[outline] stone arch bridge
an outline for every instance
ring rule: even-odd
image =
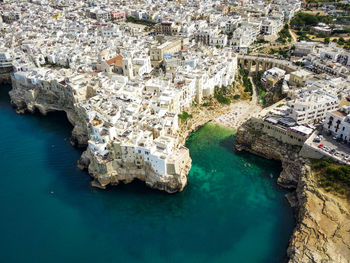
[[[280,68],[286,71],[288,73],[287,74],[292,72],[298,70],[299,67],[288,61],[269,57],[261,56],[260,56],[238,55],[237,60],[238,58],[238,63],[242,69],[246,69],[247,70],[251,73],[257,73],[261,71],[265,71],[271,68],[276,67]]]

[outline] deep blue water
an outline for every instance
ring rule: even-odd
[[[243,262],[247,263],[280,262],[285,261],[285,253],[294,224],[292,212],[284,197],[285,192],[276,185],[276,180],[281,168],[279,163],[262,159],[249,154],[235,154],[232,148],[234,138],[232,131],[208,124],[190,137],[187,144],[190,149],[193,162],[188,185],[182,193],[171,195],[149,189],[139,182],[103,190],[91,188],[89,176],[77,168],[76,164],[81,152],[70,145],[69,138],[72,129],[64,114],[58,113],[45,116],[28,114],[18,115],[10,105],[7,93],[9,89],[2,86],[0,90],[0,163],[1,167],[0,196],[0,257],[2,262],[151,262]]]

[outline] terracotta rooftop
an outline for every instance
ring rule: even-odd
[[[115,65],[119,67],[122,67],[122,61],[123,57],[120,55],[117,56],[106,61],[107,64],[111,66],[111,65]]]

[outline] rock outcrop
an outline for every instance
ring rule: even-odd
[[[136,179],[144,181],[149,187],[165,191],[169,193],[174,193],[183,190],[187,183],[187,176],[191,166],[191,160],[188,149],[179,147],[174,155],[175,160],[170,160],[167,164],[167,172],[164,176],[159,174],[149,165],[146,162],[142,163],[142,169],[134,162],[121,161],[120,159],[102,159],[94,156],[88,147],[78,162],[78,167],[87,170],[93,179],[92,184],[94,187],[104,188],[108,185],[116,185],[121,182],[125,183],[129,183]],[[44,115],[52,111],[64,111],[70,123],[74,126],[71,141],[73,145],[81,147],[86,147],[88,143],[89,133],[88,123],[75,105],[74,96],[64,89],[56,89],[52,83],[43,83],[44,87],[14,79],[12,79],[12,90],[10,91],[11,103],[16,107],[18,112],[22,112],[26,111],[33,112],[37,110]],[[113,145],[108,146],[113,147]]]
[[[74,145],[82,147],[86,147],[88,138],[88,132],[87,125],[78,114],[75,109],[73,98],[63,90],[58,90],[56,91],[39,88],[35,85],[28,84],[27,82],[25,86],[13,79],[12,84],[12,89],[9,93],[11,99],[11,103],[16,107],[19,112],[27,111],[34,112],[38,110],[41,114],[45,115],[49,112],[56,111],[63,111],[65,112],[70,123],[74,126],[71,140]]]
[[[279,83],[267,90],[264,99],[265,97],[265,107],[271,106],[272,105],[280,101],[285,97],[282,93],[282,85],[281,80]]]
[[[309,169],[306,173],[301,173],[296,191],[298,203],[297,220],[297,225],[291,238],[289,247],[287,253],[291,263],[320,262],[350,263],[350,221],[349,204],[347,200],[338,197],[331,193],[325,192],[322,188],[318,187],[317,179]]]
[[[263,157],[265,158],[279,160],[282,162],[283,171],[278,179],[278,183],[285,188],[296,188],[300,172],[305,162],[305,160],[299,156],[300,146],[296,146],[281,142],[265,134],[259,129],[257,127],[252,119],[248,119],[237,131],[235,145],[237,150],[244,150]]]
[[[123,162],[122,166],[118,160],[114,160],[107,165],[102,161],[96,161],[96,159],[91,157],[91,152],[87,150],[83,154],[79,161],[80,166],[87,167],[89,172],[94,179],[93,184],[95,186],[103,189],[108,185],[117,185],[120,183],[131,183],[135,178],[145,182],[147,186],[170,193],[181,192],[187,184],[187,175],[191,167],[191,158],[186,153],[183,157],[184,163],[172,173],[164,176],[160,176],[152,169],[151,165],[145,164],[146,165],[145,169],[139,169],[133,162],[127,163]]]
[[[350,221],[349,204],[347,200],[338,197],[331,193],[328,193],[318,186],[317,180],[311,171],[309,161],[299,155],[301,147],[282,143],[274,138],[263,133],[254,124],[250,119],[239,128],[237,134],[235,147],[239,150],[244,150],[266,158],[280,160],[282,163],[283,170],[277,182],[284,187],[296,190],[286,196],[296,214],[297,224],[292,235],[287,253],[289,259],[289,263],[306,263],[310,262],[317,263],[329,262],[336,263],[350,263]]]
[[[0,84],[10,84],[11,82],[11,80],[10,73],[0,73]]]

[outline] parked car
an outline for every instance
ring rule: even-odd
[[[323,148],[324,144],[320,144],[319,146],[318,144],[318,148]]]
[[[334,135],[333,140],[337,140],[337,137],[335,136]]]
[[[314,142],[321,142],[321,138],[318,136],[316,136],[313,141]]]
[[[331,148],[330,148],[326,146],[325,145],[322,149],[327,152],[331,151]]]

